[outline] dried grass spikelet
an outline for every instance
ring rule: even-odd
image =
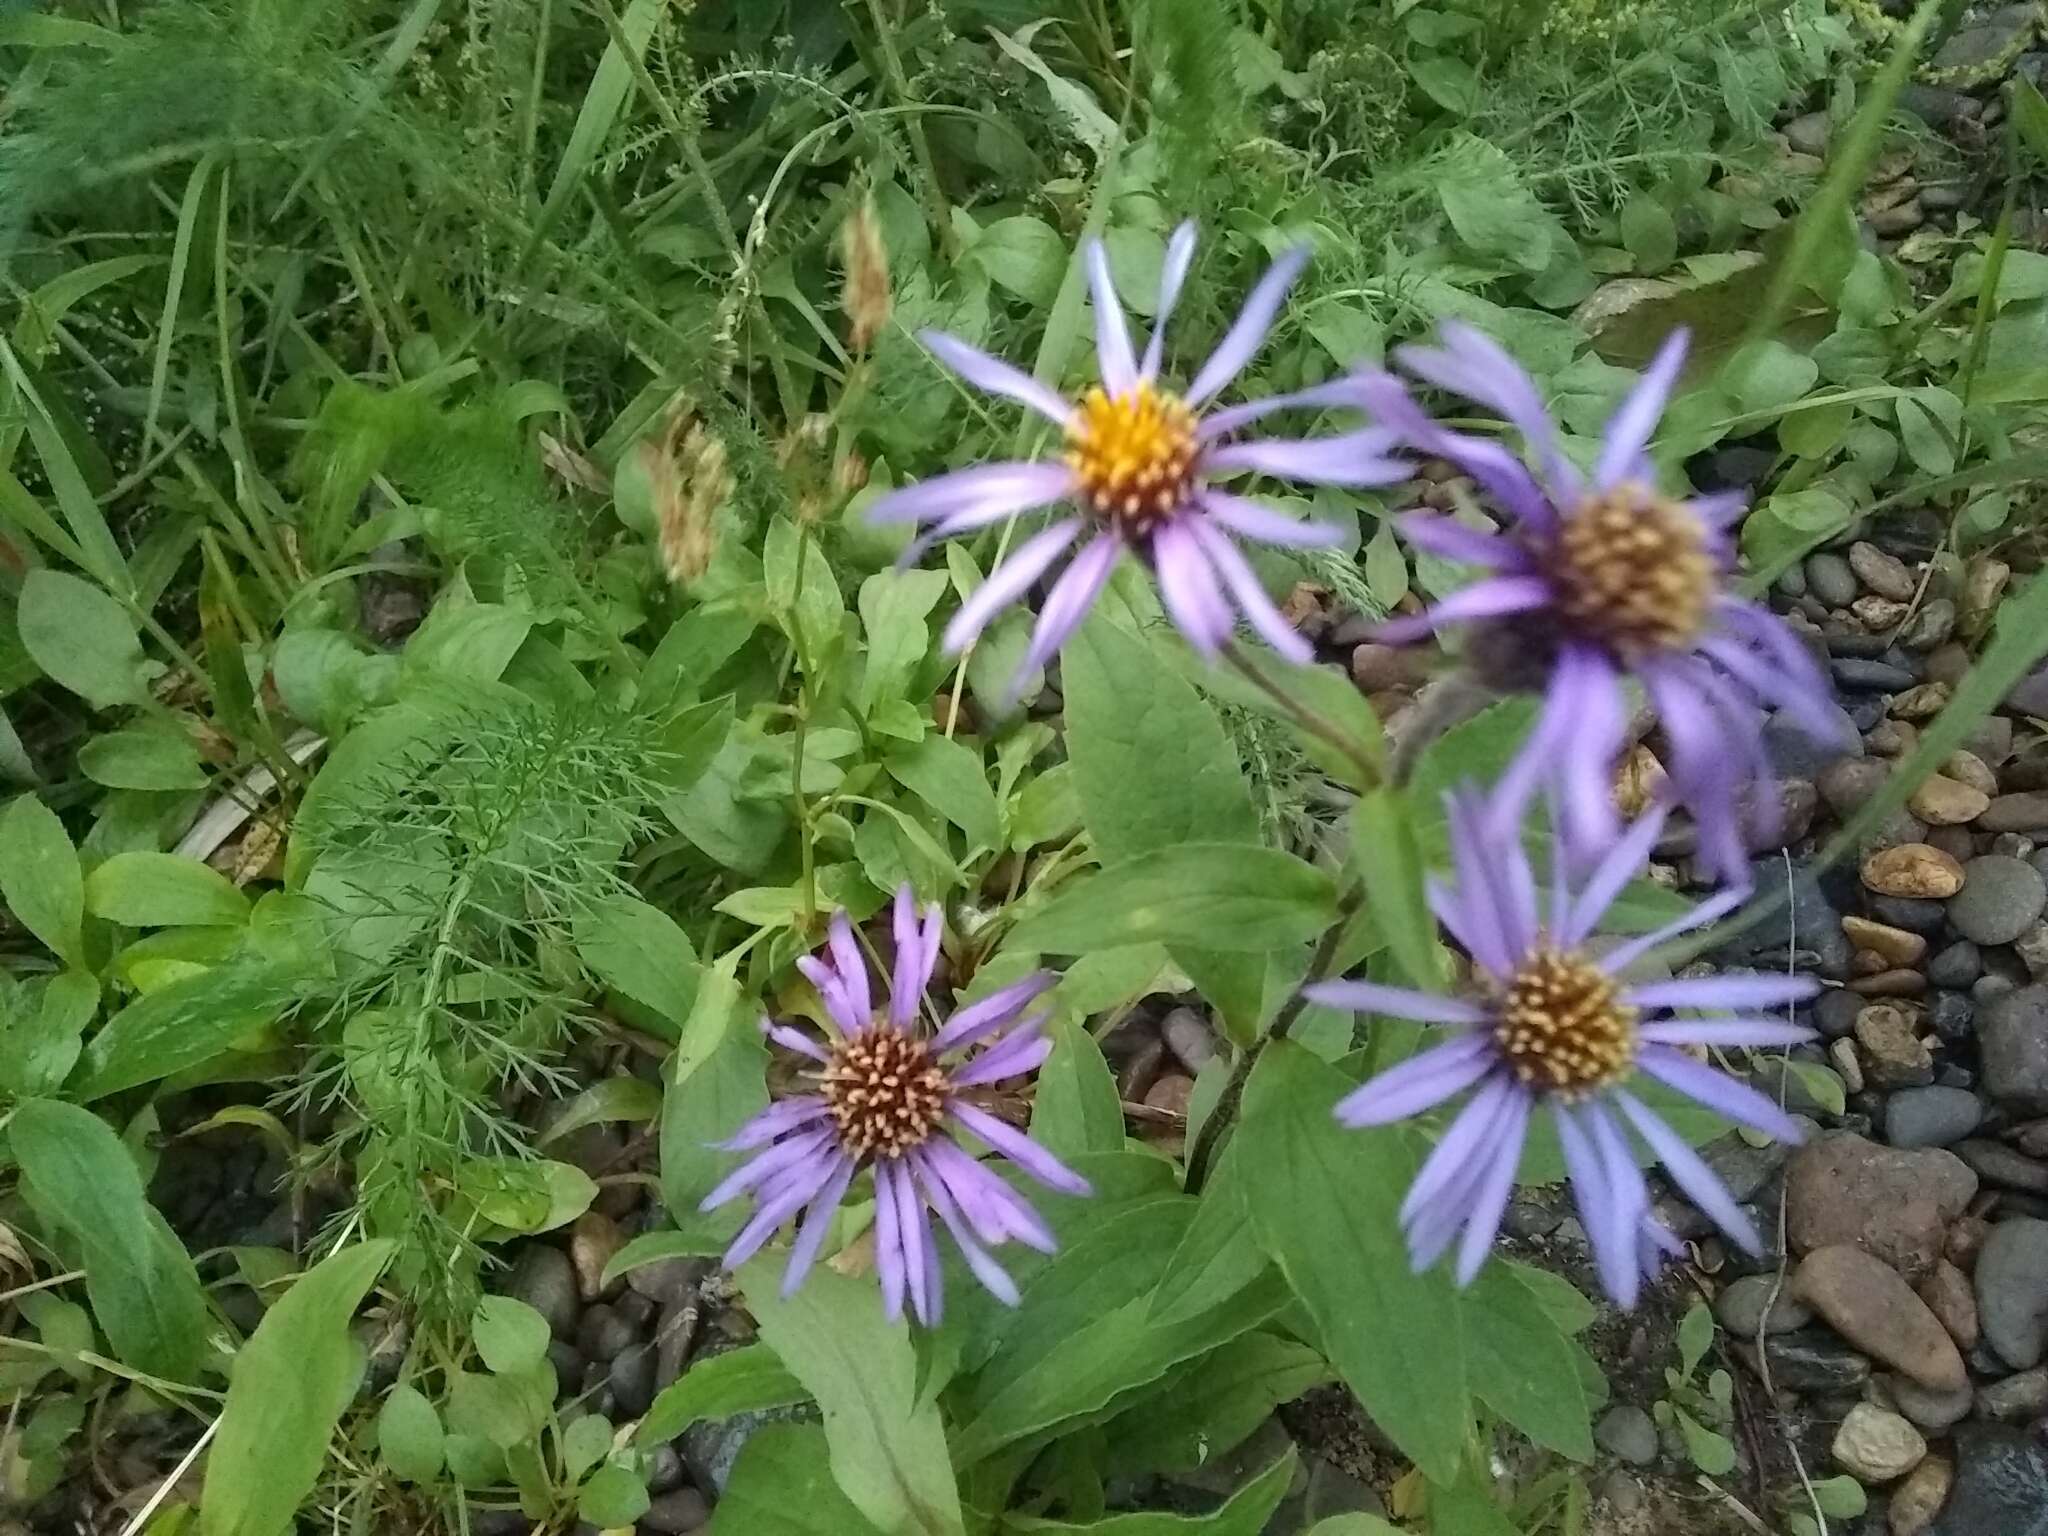
[[[687,585],[705,574],[716,548],[716,516],[733,490],[725,445],[695,415],[683,411],[672,417],[665,432],[639,446],[654,499],[661,559],[669,577],[679,585]]]
[[[870,195],[863,195],[850,211],[840,230],[845,277],[842,306],[849,320],[849,339],[855,352],[865,354],[891,316],[892,300],[888,258]]]

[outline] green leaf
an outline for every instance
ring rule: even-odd
[[[140,1370],[175,1381],[194,1382],[210,1358],[211,1317],[193,1263],[176,1237],[149,1203],[135,1159],[113,1130],[91,1112],[73,1105],[38,1099],[18,1104],[6,1128],[26,1196],[46,1232],[85,1269],[87,1289],[98,1325],[121,1360]]]
[[[795,522],[779,517],[770,523],[763,549],[763,575],[769,603],[793,639],[798,639],[804,655],[814,661],[837,636],[845,605],[829,563],[816,538],[804,536]],[[799,570],[799,550],[803,561]]]
[[[1054,1049],[1039,1071],[1031,1118],[1031,1136],[1062,1157],[1081,1152],[1120,1150],[1124,1141],[1123,1113],[1116,1082],[1094,1037],[1076,1021],[1060,1020],[1049,1030]]]
[[[135,851],[115,854],[97,867],[85,884],[86,905],[93,915],[128,927],[239,926],[249,921],[250,905],[245,895],[223,875],[197,859],[170,853]]]
[[[1468,64],[1452,56],[1440,54],[1426,54],[1409,61],[1408,70],[1415,83],[1440,107],[1458,117],[1474,116],[1482,104],[1483,94],[1479,77]]]
[[[82,1065],[84,1082],[75,1089],[77,1098],[88,1101],[163,1078],[212,1058],[266,1026],[299,997],[308,976],[299,966],[280,962],[237,961],[168,984],[125,1006],[89,1041]]]
[[[503,1375],[529,1371],[544,1361],[551,1334],[547,1320],[531,1306],[512,1297],[492,1295],[480,1299],[472,1323],[472,1340],[480,1357],[492,1372]]]
[[[579,1480],[609,1454],[613,1438],[613,1429],[608,1419],[593,1413],[584,1413],[570,1420],[561,1434],[561,1458],[564,1475],[571,1481]]]
[[[577,1513],[585,1522],[603,1529],[614,1529],[631,1525],[648,1510],[651,1501],[644,1480],[624,1466],[615,1463],[599,1468],[578,1491]]]
[[[661,1111],[662,1095],[657,1085],[629,1074],[602,1078],[569,1100],[559,1111],[550,1116],[536,1144],[542,1147],[593,1124],[636,1123],[654,1119]]]
[[[1688,1456],[1699,1470],[1711,1477],[1723,1476],[1734,1468],[1736,1458],[1733,1446],[1725,1436],[1701,1424],[1682,1408],[1674,1407],[1673,1411],[1680,1434],[1686,1445]]]
[[[1847,1474],[1815,1481],[1811,1485],[1811,1491],[1822,1512],[1831,1519],[1852,1520],[1862,1515],[1868,1506],[1867,1494],[1862,1484]],[[2016,83],[2025,83],[2023,76]]]
[[[7,989],[0,986],[0,1087],[15,1097],[28,1098],[57,1092],[81,1054],[83,1033],[97,1011],[100,999],[100,984],[89,972],[67,971],[48,978],[41,986],[39,1000],[27,986],[15,991],[11,1017]]]
[[[194,743],[187,736],[156,730],[130,730],[102,734],[81,747],[77,756],[81,772],[94,782],[108,787],[160,791],[204,789],[209,781]]]
[[[1404,1536],[1399,1529],[1376,1516],[1363,1513],[1348,1513],[1329,1517],[1318,1522],[1306,1532],[1306,1536]]]
[[[2037,168],[2048,167],[2048,102],[2044,100],[2038,88],[2024,76],[2015,74],[2008,82],[2008,99],[2013,118],[2021,140],[2032,153]]]
[[[833,1478],[823,1431],[815,1425],[769,1424],[746,1439],[705,1536],[884,1536],[850,1503]]]
[[[1638,192],[1625,203],[1619,215],[1619,228],[1622,242],[1632,256],[1638,273],[1654,275],[1669,267],[1677,254],[1678,238],[1675,224],[1669,211],[1653,197]]]
[[[17,797],[0,816],[0,896],[18,921],[61,958],[76,968],[84,969],[82,928],[84,902],[82,869],[72,843],[57,815],[32,794]]]
[[[1927,475],[1944,476],[1956,469],[1956,456],[1962,425],[1962,401],[1950,391],[1933,385],[1910,390],[1895,402],[1901,442],[1915,466]]]
[[[1109,1440],[1107,1459],[1122,1475],[1144,1471],[1193,1471],[1234,1449],[1279,1406],[1332,1379],[1334,1372],[1316,1351],[1297,1341],[1262,1332],[1237,1338],[1168,1380],[1161,1392],[1134,1405],[1105,1427]]]
[[[19,597],[18,626],[22,645],[49,677],[99,710],[149,702],[144,659],[136,624],[123,607],[99,587],[51,567],[35,567],[23,580]]]
[[[857,599],[867,641],[865,665],[858,695],[861,714],[870,716],[883,701],[903,699],[917,670],[930,648],[930,632],[926,620],[947,589],[946,573],[932,569],[890,570],[871,575],[862,584]]]
[[[681,1041],[669,1060],[660,1134],[663,1203],[684,1223],[699,1222],[709,1231],[730,1236],[740,1218],[733,1208],[699,1218],[697,1205],[738,1162],[739,1154],[719,1151],[714,1144],[731,1137],[748,1118],[768,1104],[765,1076],[767,1057],[753,1011],[729,977],[719,970],[706,970]]]
[[[1422,856],[1417,836],[1417,820],[1403,791],[1384,787],[1364,794],[1353,810],[1354,862],[1368,899],[1368,914],[1375,930],[1386,943],[1408,986],[1429,991],[1440,985],[1444,975],[1435,919],[1426,902]]]
[[[1002,847],[1001,813],[978,751],[962,742],[933,732],[916,743],[895,747],[884,761],[889,774],[967,834],[971,844],[988,850]]]
[[[1056,294],[1068,260],[1067,242],[1049,224],[1029,215],[1016,215],[996,220],[980,232],[968,252],[969,259],[980,266],[994,283],[1035,306],[1048,306]]]
[[[1378,1426],[1430,1477],[1444,1481],[1455,1474],[1471,1424],[1463,1333],[1452,1291],[1440,1275],[1412,1272],[1396,1213],[1416,1168],[1408,1132],[1394,1128],[1347,1130],[1334,1119],[1334,1105],[1354,1084],[1291,1042],[1281,1041],[1265,1050],[1249,1082],[1232,1154],[1242,1160],[1248,1211],[1259,1238],[1313,1318],[1326,1353]]]
[[[1821,371],[1814,360],[1773,337],[1744,344],[1727,358],[1715,382],[1731,395],[1744,413],[1765,413],[1791,404],[1812,391]]]
[[[1579,1373],[1576,1349],[1514,1267],[1504,1262],[1491,1262],[1471,1288],[1458,1297],[1469,1358],[1469,1377],[1478,1395],[1503,1418],[1541,1446],[1583,1462],[1592,1458],[1591,1409]]]
[[[803,1384],[784,1365],[768,1345],[756,1341],[695,1362],[678,1379],[659,1394],[635,1431],[635,1444],[651,1448],[668,1442],[697,1422],[804,1402],[810,1397]]]
[[[284,1536],[327,1462],[329,1438],[360,1385],[366,1362],[364,1348],[349,1330],[355,1311],[392,1256],[395,1243],[384,1238],[351,1246],[332,1254],[298,1280],[270,1310],[235,1359],[217,1436],[208,1458],[201,1504],[203,1536]]]
[[[1255,1477],[1213,1513],[1199,1517],[1150,1512],[1118,1515],[1092,1522],[1076,1524],[1012,1514],[1003,1517],[1002,1531],[1056,1536],[1060,1533],[1084,1536],[1259,1536],[1286,1494],[1296,1471],[1298,1453],[1293,1447]]]
[[[534,627],[533,614],[500,604],[451,600],[445,596],[433,608],[406,643],[402,661],[408,673],[425,676],[438,675],[459,683],[480,684],[497,682]]]
[[[1255,1237],[1248,1216],[1234,1143],[1227,1143],[1214,1172],[1202,1191],[1196,1217],[1185,1231],[1148,1303],[1153,1326],[1163,1326],[1190,1318],[1220,1304],[1252,1283],[1269,1264]]]
[[[1235,844],[1194,843],[1147,852],[1074,880],[1014,928],[1010,943],[1019,948],[1059,954],[1085,954],[1116,946],[1157,941],[1209,950],[1262,952],[1304,943],[1324,930],[1335,917],[1335,890],[1329,875],[1279,850]]]
[[[439,1477],[444,1464],[444,1433],[438,1412],[423,1394],[408,1384],[400,1383],[389,1392],[378,1414],[378,1440],[380,1453],[387,1467],[399,1478],[413,1483],[428,1483]]]
[[[1434,169],[1433,181],[1439,200],[1460,241],[1478,255],[1511,262],[1527,272],[1540,272],[1550,264],[1554,220],[1525,184],[1513,160],[1493,143],[1461,130],[1451,136]],[[1456,70],[1461,96],[1468,80],[1474,93],[1478,86],[1465,65],[1437,59],[1442,78],[1448,81]]]
[[[688,936],[671,916],[628,893],[615,893],[576,910],[571,928],[578,956],[607,987],[651,1009],[678,1028],[691,1016],[702,969]]]
[[[1701,1302],[1695,1302],[1686,1312],[1677,1333],[1681,1375],[1689,1378],[1712,1346],[1715,1330],[1713,1314],[1710,1308]]]
[[[917,1359],[905,1320],[886,1321],[869,1283],[818,1265],[792,1297],[779,1296],[782,1267],[779,1257],[766,1254],[741,1271],[741,1285],[764,1342],[789,1365],[822,1409],[833,1475],[851,1502],[881,1531],[929,1536],[960,1536],[965,1528],[937,1402],[919,1396]]]

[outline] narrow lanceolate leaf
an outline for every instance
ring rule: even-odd
[[[1313,1319],[1325,1352],[1376,1423],[1430,1478],[1454,1477],[1471,1425],[1464,1345],[1454,1294],[1440,1275],[1412,1272],[1396,1217],[1416,1164],[1405,1132],[1395,1128],[1349,1131],[1334,1120],[1333,1106],[1352,1084],[1341,1073],[1285,1040],[1265,1050],[1246,1090],[1243,1119],[1232,1147],[1249,1192],[1246,1205],[1261,1242]]]
[[[1353,834],[1358,872],[1367,893],[1369,918],[1389,948],[1406,984],[1426,990],[1441,982],[1441,948],[1437,939],[1435,921],[1427,906],[1421,852],[1408,798],[1398,789],[1381,788],[1366,793],[1353,810]]]
[[[1011,942],[1019,948],[1058,954],[1084,954],[1131,944],[1162,942],[1212,951],[1263,952],[1303,944],[1325,929],[1335,916],[1335,888],[1329,875],[1282,851],[1238,844],[1195,843],[1147,852],[1076,880],[1014,929]]]
[[[327,1461],[329,1439],[344,1409],[354,1398],[365,1368],[364,1348],[349,1331],[355,1311],[391,1257],[395,1244],[384,1238],[343,1248],[300,1278],[271,1309],[236,1358],[216,1440],[209,1455],[201,1505],[202,1536],[284,1536]]]
[[[1058,1155],[1118,1151],[1124,1142],[1123,1112],[1115,1080],[1094,1037],[1078,1023],[1067,1019],[1052,1028],[1053,1051],[1039,1071],[1031,1118],[1032,1137]]]
[[[0,896],[18,921],[61,958],[82,969],[83,874],[76,852],[57,815],[32,794],[16,798],[0,815]]]
[[[765,1343],[787,1363],[821,1407],[834,1477],[845,1495],[873,1525],[890,1536],[963,1536],[963,1517],[937,1404],[918,1393],[916,1359],[906,1322],[885,1320],[871,1285],[820,1266],[792,1297],[778,1296],[783,1263],[771,1253],[745,1266],[741,1284]]]
[[[1298,1454],[1292,1447],[1213,1512],[1202,1516],[1184,1516],[1150,1511],[1112,1516],[1102,1520],[1077,1524],[1012,1514],[1005,1516],[1000,1530],[1020,1536],[1126,1536],[1259,1536],[1282,1500],[1295,1473]]]
[[[207,1362],[212,1321],[194,1265],[181,1244],[149,1203],[134,1158],[111,1128],[86,1109],[49,1100],[30,1100],[17,1105],[6,1130],[29,1204],[54,1242],[83,1268],[95,1316],[118,1358],[135,1368],[174,1381],[195,1382]]]
[[[810,1394],[766,1344],[755,1342],[699,1361],[659,1394],[634,1433],[635,1444],[652,1449],[673,1439],[699,1420],[725,1417],[805,1401]]]

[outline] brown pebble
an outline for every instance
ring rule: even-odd
[[[586,1302],[596,1300],[606,1288],[603,1276],[606,1267],[626,1241],[624,1234],[610,1217],[597,1210],[588,1210],[574,1222],[570,1235],[570,1258],[576,1277],[579,1295]]]
[[[1973,1271],[1977,1255],[1989,1233],[1990,1225],[1982,1216],[1971,1215],[1959,1218],[1948,1227],[1943,1247],[1943,1258],[1965,1273]]]
[[[2025,791],[1994,797],[1977,819],[1976,824],[1980,830],[1991,832],[2029,832],[2048,829],[2048,791]]]
[[[1960,748],[1945,761],[1942,771],[1950,778],[1979,790],[1988,796],[1996,796],[1999,787],[1994,771],[1973,752]]]
[[[1908,806],[1912,813],[1929,824],[1940,826],[1961,826],[1976,821],[1993,801],[1985,791],[1938,773],[1930,776],[1918,786],[1908,800]]]
[[[1965,634],[1979,632],[1992,618],[2010,575],[2010,568],[2004,561],[1988,556],[1981,556],[1972,561],[1966,571],[1959,603],[1961,621]]]
[[[1168,1073],[1160,1076],[1147,1093],[1143,1102],[1150,1108],[1184,1116],[1187,1110],[1190,1095],[1194,1086],[1192,1078],[1176,1073]]]
[[[1853,1029],[1868,1065],[1867,1078],[1878,1087],[1893,1088],[1927,1085],[1933,1079],[1932,1051],[1917,1037],[1911,1021],[1900,1007],[1878,1002],[1859,1011]]]
[[[1918,963],[1926,954],[1929,942],[1925,936],[1858,916],[1851,915],[1842,918],[1842,927],[1845,934],[1858,948],[1875,953],[1891,966],[1911,966]]]
[[[1918,730],[1911,723],[1902,720],[1886,719],[1873,728],[1866,736],[1866,743],[1871,753],[1888,758],[1900,758],[1909,754],[1918,745]]]
[[[1937,647],[1927,655],[1924,667],[1927,680],[1952,684],[1958,684],[1969,671],[1972,661],[1968,648],[1959,642],[1949,641]]]
[[[1894,698],[1889,711],[1895,718],[1911,721],[1930,719],[1939,714],[1948,704],[1952,691],[1949,685],[1940,683],[1927,683],[1908,690]]]
[[[1881,895],[1928,899],[1946,899],[1961,890],[1964,882],[1963,868],[1955,858],[1923,843],[1910,843],[1880,850],[1864,861],[1860,874],[1866,887]]]
[[[1953,1391],[1968,1385],[1969,1375],[1955,1344],[1934,1314],[1893,1269],[1859,1248],[1839,1245],[1815,1250],[1802,1261],[1793,1277],[1792,1290],[1856,1348],[1890,1365],[1921,1384],[1937,1391]]]
[[[1849,611],[1871,633],[1881,633],[1894,629],[1905,620],[1910,610],[1908,603],[1874,595],[1867,595],[1854,600]]]
[[[1954,1480],[1953,1465],[1941,1455],[1929,1455],[1920,1462],[1892,1494],[1887,1511],[1888,1528],[1892,1536],[1920,1536],[1932,1523],[1948,1499]]]
[[[1979,1337],[1979,1323],[1977,1305],[1971,1281],[1959,1268],[1945,1260],[1940,1260],[1916,1288],[1917,1293],[1947,1330],[1959,1348],[1965,1351],[1975,1348]]]
[[[1917,583],[1912,571],[1902,560],[1867,541],[1857,541],[1850,546],[1847,559],[1852,569],[1868,591],[1882,597],[1901,602],[1911,599],[1915,594]]]

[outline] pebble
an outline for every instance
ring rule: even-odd
[[[611,1362],[607,1375],[607,1382],[619,1411],[627,1417],[639,1417],[651,1406],[655,1393],[656,1353],[651,1344],[637,1344],[620,1352]]]
[[[1958,1044],[1973,1032],[1975,1005],[1968,995],[1959,991],[1945,990],[1936,994],[1928,1010],[1927,1021],[1938,1038],[1949,1044]]]
[[[2010,567],[2004,562],[1992,556],[1980,556],[1967,567],[1958,606],[1961,621],[1966,632],[1976,630],[1989,620],[2010,577]]]
[[[1999,1357],[2014,1370],[2027,1370],[2039,1364],[2048,1348],[2048,1221],[2019,1216],[1993,1225],[1977,1257],[1974,1279],[1982,1339]]]
[[[1849,1035],[1853,1030],[1856,1019],[1865,1005],[1859,995],[1844,989],[1831,989],[1820,996],[1813,1006],[1813,1024],[1825,1038],[1836,1039]]]
[[[1981,952],[1975,943],[1966,939],[1958,939],[1935,953],[1926,968],[1926,976],[1935,987],[1958,989],[1968,987],[1982,972]]]
[[[1934,1392],[1903,1376],[1894,1374],[1884,1378],[1890,1397],[1895,1407],[1923,1431],[1938,1434],[1944,1432],[1969,1415],[1975,1404],[1975,1393],[1969,1385],[1952,1392]]]
[[[1715,1316],[1726,1329],[1737,1338],[1754,1340],[1761,1324],[1766,1334],[1788,1333],[1807,1326],[1815,1316],[1811,1309],[1791,1294],[1789,1285],[1781,1285],[1776,1275],[1758,1274],[1739,1278],[1724,1288],[1714,1301]]]
[[[1831,1394],[1858,1391],[1871,1375],[1870,1359],[1822,1330],[1810,1330],[1798,1333],[1766,1337],[1763,1348],[1775,1388],[1801,1393]],[[1737,1349],[1747,1356],[1750,1347],[1738,1343]]]
[[[1889,1482],[1904,1476],[1927,1455],[1928,1445],[1917,1429],[1901,1415],[1868,1403],[1858,1403],[1841,1423],[1830,1449],[1835,1462],[1860,1480],[1872,1484]]]
[[[1812,593],[1828,606],[1834,608],[1846,607],[1859,595],[1860,585],[1848,560],[1832,552],[1820,552],[1808,557],[1805,566],[1807,584]]]
[[[556,1248],[540,1243],[529,1243],[521,1251],[509,1279],[507,1294],[531,1306],[545,1318],[556,1337],[567,1338],[575,1331],[581,1310],[576,1274],[569,1257]]]
[[[1970,860],[1962,869],[1963,883],[1947,908],[1948,922],[1958,933],[1980,945],[2008,944],[2032,927],[2048,907],[2048,880],[2027,861],[2000,854],[1987,854]]]
[[[1992,799],[1975,824],[1982,830],[1992,832],[2032,832],[2048,829],[2048,791],[2033,790],[2000,795]]]
[[[1976,821],[1991,804],[1991,797],[1982,790],[1937,772],[1929,776],[1909,797],[1908,808],[1921,820],[1935,826],[1962,826]]]
[[[1981,791],[1988,797],[1996,796],[2000,790],[1994,770],[1976,754],[1966,749],[1958,749],[1942,764],[1942,772],[1951,778]]]
[[[1901,601],[1909,600],[1915,593],[1917,583],[1911,571],[1903,561],[1867,541],[1859,541],[1852,544],[1848,553],[1848,563],[1865,588],[1881,596]]]
[[[1901,637],[1901,642],[1907,649],[1918,652],[1931,651],[1946,642],[1954,630],[1957,619],[1956,605],[1950,599],[1936,597],[1926,602],[1914,616]]]
[[[1897,1006],[1879,1003],[1860,1010],[1855,1027],[1855,1037],[1862,1050],[1870,1083],[1883,1088],[1912,1088],[1932,1083],[1933,1061],[1929,1048],[1920,1041],[1907,1014]]]
[[[1161,1034],[1169,1050],[1191,1074],[1198,1074],[1217,1054],[1216,1039],[1207,1020],[1193,1008],[1177,1007],[1168,1012],[1161,1025]]]
[[[1833,1041],[1827,1051],[1828,1060],[1842,1081],[1845,1093],[1852,1097],[1866,1091],[1866,1077],[1854,1043],[1845,1038]]]
[[[2005,1189],[2034,1193],[2048,1193],[2048,1163],[2040,1162],[2001,1142],[1975,1139],[1958,1143],[1953,1149],[1978,1175],[1983,1184]]]
[[[1868,730],[1865,738],[1871,752],[1881,757],[1893,759],[1904,757],[1918,745],[1918,729],[1907,722],[1886,718]]]
[[[1632,1465],[1644,1465],[1656,1460],[1659,1447],[1657,1429],[1649,1414],[1634,1404],[1621,1404],[1607,1411],[1595,1426],[1594,1435],[1597,1444],[1619,1459]]]
[[[1826,736],[1816,736],[1802,719],[1776,712],[1766,719],[1762,733],[1763,745],[1775,777],[1811,779],[1827,765],[1844,757],[1861,758],[1866,748],[1853,719],[1841,706],[1830,700],[1822,712],[1833,716],[1833,727]]]
[[[1876,953],[1891,965],[1903,967],[1916,965],[1926,953],[1929,943],[1926,936],[1856,916],[1846,916],[1841,920],[1844,934],[1859,948]]]
[[[657,1307],[693,1296],[704,1278],[712,1269],[712,1261],[700,1258],[673,1257],[656,1260],[631,1269],[625,1278],[630,1289]]]
[[[1927,1456],[1919,1463],[1894,1492],[1887,1507],[1887,1520],[1890,1536],[1922,1536],[1940,1511],[1953,1485],[1954,1469],[1949,1461],[1939,1456]]]
[[[2048,986],[2027,986],[1998,997],[1982,1009],[1977,1023],[1983,1086],[1987,1096],[2010,1111],[2025,1115],[2048,1114]]]
[[[1892,770],[1883,762],[1865,757],[1844,757],[1829,763],[1816,774],[1814,782],[1821,799],[1838,815],[1845,818],[1852,815],[1883,787]]]
[[[1976,1396],[1976,1406],[1985,1418],[2004,1421],[2029,1420],[2048,1410],[2048,1368],[2037,1368],[2017,1373],[1980,1388]]]
[[[1951,1497],[1925,1536],[2042,1536],[2047,1523],[2042,1512],[2048,1509],[2048,1449],[2021,1430],[2001,1425],[1959,1425],[1955,1435],[1956,1475]]]
[[[1931,719],[1940,713],[1949,703],[1952,693],[1950,685],[1939,683],[1926,683],[1918,686],[1894,698],[1890,707],[1893,717],[1906,721],[1917,721]]]
[[[2004,715],[1990,715],[1979,721],[1964,738],[1962,750],[1966,750],[1994,769],[2005,763],[2011,757],[2013,742],[2013,721]],[[2019,789],[2027,787],[2015,784],[2008,787]]]
[[[1866,887],[1880,895],[1909,898],[1938,899],[1953,897],[1964,888],[1964,869],[1953,857],[1925,844],[1906,844],[1877,851],[1862,862],[1861,877]]]
[[[1969,1351],[1979,1343],[1979,1322],[1974,1292],[1970,1279],[1959,1268],[1945,1260],[1940,1260],[1916,1288],[1916,1292],[1942,1324],[1960,1350]]]
[[[1930,935],[1940,932],[1945,922],[1945,907],[1939,902],[1925,899],[1878,896],[1869,903],[1870,909],[1879,919],[1891,925]]]
[[[710,1513],[703,1495],[694,1488],[678,1488],[653,1499],[637,1521],[640,1530],[660,1533],[664,1536],[679,1536],[702,1529],[708,1522]]]
[[[1885,1138],[1892,1147],[1903,1149],[1946,1146],[1971,1134],[1983,1120],[1984,1107],[1974,1093],[1964,1089],[1934,1086],[1910,1087],[1892,1095],[1886,1103],[1884,1115]]]
[[[612,1258],[625,1244],[625,1235],[611,1218],[596,1210],[588,1210],[575,1221],[570,1232],[570,1258],[581,1300],[594,1301],[605,1290],[604,1271]]]
[[[1701,1148],[1701,1157],[1737,1203],[1752,1200],[1791,1156],[1791,1146],[1774,1141],[1756,1148],[1732,1132]],[[1811,1137],[1819,1128],[1814,1121],[1796,1114],[1792,1118],[1806,1136]]]
[[[2003,707],[2023,715],[2038,717],[2048,716],[2048,666],[2044,666],[2028,674],[2012,687],[2003,700]]]
[[[1978,852],[1975,836],[1969,827],[1960,825],[1937,825],[1929,827],[1922,840],[1965,866]]]
[[[1978,1189],[1977,1177],[1958,1159],[1942,1149],[1901,1150],[1877,1144],[1849,1131],[1818,1137],[1793,1153],[1787,1167],[1786,1193],[1787,1231],[1793,1250],[1802,1253],[1842,1244],[1857,1246],[1915,1280],[1926,1272],[1940,1252],[1947,1224],[1961,1214]]]
[[[1909,603],[1875,595],[1867,595],[1857,599],[1850,607],[1851,615],[1870,632],[1873,639],[1888,649],[1890,645],[1890,633],[1903,623],[1910,611]]]
[[[1954,1342],[1928,1307],[1891,1268],[1862,1250],[1844,1245],[1819,1249],[1805,1257],[1793,1277],[1794,1292],[1854,1346],[1932,1390],[1953,1391],[1968,1385],[1968,1371]]]
[[[1836,683],[1845,689],[1875,692],[1899,692],[1914,685],[1915,679],[1911,672],[1877,659],[1846,657],[1831,660],[1829,670]]]
[[[2025,967],[2031,980],[2040,981],[2048,977],[2048,921],[2035,925],[2013,941],[2013,951]]]

